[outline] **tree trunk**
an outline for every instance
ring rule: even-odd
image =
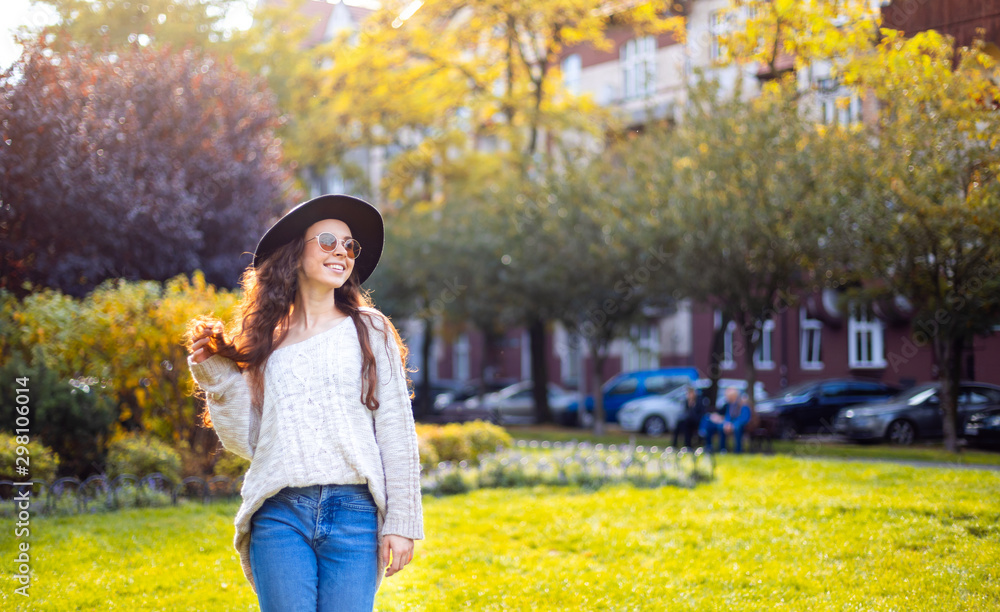
[[[756,400],[755,395],[756,371],[755,356],[757,345],[761,339],[754,340],[754,336],[756,332],[756,325],[748,330],[746,326],[743,327],[743,336],[744,346],[747,348],[745,360],[747,371],[747,394],[749,398],[749,405],[751,413],[751,418],[746,428],[747,433],[752,432],[756,428],[757,422],[757,415],[755,405]],[[763,330],[763,323],[760,328]]]
[[[594,420],[593,429],[595,436],[602,436],[605,432],[605,412],[603,395],[602,390],[602,376],[604,357],[596,342],[591,342],[591,361],[593,388],[591,392],[594,402],[594,410],[593,414]],[[584,403],[579,408],[582,414],[586,407]]]
[[[494,365],[493,361],[494,357],[494,348],[496,344],[498,336],[493,330],[491,326],[479,326],[484,338],[483,355],[481,361],[478,390],[477,396],[481,399],[487,392],[487,383],[496,376],[487,377],[487,373],[495,373],[495,368],[491,369]]]
[[[545,322],[540,317],[536,316],[531,319],[529,326],[531,361],[531,369],[536,420],[540,423],[550,422],[552,418],[548,403],[547,390],[548,377],[547,372],[547,363],[545,351]]]
[[[960,385],[962,360],[965,341],[963,335],[940,340],[941,357],[939,362],[941,366],[941,403],[944,443],[947,450],[954,453],[959,452],[958,439],[959,422],[958,417],[958,402]]]
[[[414,408],[415,413],[414,418],[419,419],[433,412],[432,400],[430,396],[431,390],[431,351],[433,340],[433,327],[434,323],[432,318],[423,319],[424,327],[421,348],[421,360],[422,366],[421,370],[420,391],[421,401]]]
[[[709,377],[711,381],[710,387],[707,389],[706,394],[713,409],[716,405],[718,394],[718,382],[721,375],[720,368],[720,364],[724,351],[724,336],[729,319],[724,312],[721,317],[721,323],[719,328],[714,331],[712,343],[712,349],[710,353],[709,372]]]

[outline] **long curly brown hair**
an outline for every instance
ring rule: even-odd
[[[211,352],[233,360],[242,371],[248,371],[253,409],[261,414],[264,394],[264,370],[269,356],[288,334],[291,315],[298,287],[298,269],[305,244],[304,238],[298,237],[276,250],[256,268],[252,265],[245,270],[240,279],[243,295],[240,307],[240,322],[229,339],[219,318],[200,315],[189,322],[185,340],[188,347],[207,330],[212,329],[208,346]],[[382,319],[378,329],[390,330],[399,351],[405,376],[408,350],[395,327],[384,313],[361,312],[361,307],[373,307],[369,298],[352,273],[342,287],[335,289],[335,303],[351,317],[355,325],[362,353],[362,387],[361,400],[369,410],[378,410],[379,402],[375,395],[378,379],[376,364],[368,333],[373,317]],[[200,416],[205,427],[213,427],[207,406]],[[389,354],[388,337],[385,349]]]

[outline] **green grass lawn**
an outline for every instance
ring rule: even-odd
[[[482,490],[466,495],[424,499],[426,540],[419,543],[414,563],[400,574],[384,581],[376,606],[383,610],[1000,610],[1000,473],[800,459],[784,456],[725,456],[721,458],[716,481],[692,489],[666,488],[645,491],[625,484],[593,492],[564,488]],[[31,608],[11,592],[12,529],[0,530],[4,577],[2,610],[255,610],[257,601],[241,573],[232,543],[235,504],[128,510],[113,514],[35,519],[32,539],[34,582]]]
[[[841,441],[833,436],[813,436],[792,440],[774,440],[773,453],[807,457],[825,457],[919,461],[965,465],[1000,465],[1000,452],[964,448],[961,453],[948,453],[940,441],[919,442],[909,446],[902,447],[883,444],[860,444]],[[617,425],[612,425],[604,436],[595,436],[590,430],[569,428],[550,425],[530,426],[505,426],[513,439],[560,441],[564,442],[573,440],[607,444],[621,444],[635,440],[637,444],[666,446],[672,442],[672,435],[654,437],[622,431]]]

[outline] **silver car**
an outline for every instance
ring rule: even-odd
[[[943,412],[940,402],[940,383],[934,382],[916,386],[881,404],[856,406],[841,410],[834,423],[834,432],[856,441],[874,441],[885,440],[894,444],[910,444],[919,438],[934,438],[943,436]],[[962,382],[958,402],[958,432],[962,433],[965,423],[972,414],[993,406],[1000,406],[1000,387],[984,383]]]
[[[484,395],[481,400],[474,397],[465,401],[466,408],[483,408],[493,411],[497,423],[531,423],[535,421],[535,409],[533,395],[533,381],[522,381],[495,392]],[[548,383],[548,403],[554,419],[559,422],[562,414],[570,404],[576,400],[576,395],[570,393],[553,383]]]

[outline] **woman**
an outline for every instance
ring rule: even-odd
[[[413,558],[414,540],[423,538],[418,452],[405,369],[406,349],[392,323],[370,304],[360,285],[375,270],[384,242],[383,218],[372,205],[350,196],[326,195],[298,205],[274,224],[258,242],[252,265],[244,273],[240,326],[228,340],[219,320],[201,317],[191,322],[188,363],[197,384],[207,392],[206,424],[215,428],[225,448],[251,461],[241,492],[243,502],[237,514],[235,544],[245,576],[257,594],[262,611],[329,610],[372,610],[381,578],[399,572]]]

